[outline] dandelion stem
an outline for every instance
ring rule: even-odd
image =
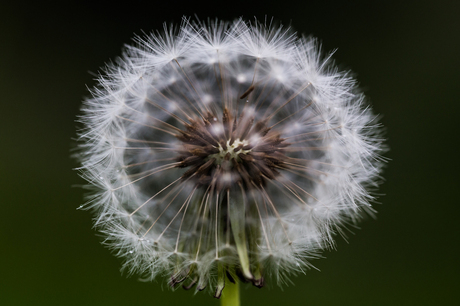
[[[239,283],[237,282],[233,283],[227,279],[224,290],[223,289],[221,300],[221,306],[240,306],[239,287]]]

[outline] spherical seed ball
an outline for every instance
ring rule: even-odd
[[[226,281],[239,278],[262,287],[268,275],[281,284],[286,275],[304,270],[320,250],[333,244],[333,234],[344,224],[358,221],[364,210],[371,213],[369,188],[376,185],[382,163],[380,127],[349,74],[334,67],[329,56],[321,55],[315,39],[298,37],[288,29],[237,20],[232,23],[215,21],[208,24],[184,22],[179,28],[166,28],[164,33],[137,39],[137,45],[128,47],[116,64],[110,65],[99,79],[99,86],[92,90],[93,98],[84,101],[80,138],[82,174],[94,191],[85,205],[96,212],[96,225],[106,236],[105,243],[124,259],[124,269],[153,280],[158,275],[167,276],[170,286],[201,289],[209,286],[219,298]]]

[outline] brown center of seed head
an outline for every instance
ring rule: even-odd
[[[243,112],[238,119],[233,117],[231,113],[225,108],[222,115],[221,123],[213,113],[208,113],[201,119],[191,121],[180,134],[175,136],[183,143],[183,147],[179,154],[178,158],[180,168],[189,168],[182,174],[182,179],[194,182],[197,186],[206,188],[211,185],[218,191],[239,185],[246,189],[257,188],[266,184],[267,180],[275,179],[280,173],[276,170],[284,168],[286,157],[284,150],[289,144],[282,138],[278,132],[273,131],[267,126],[265,121],[254,122],[254,117],[246,117]]]

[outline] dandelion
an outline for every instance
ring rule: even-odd
[[[80,132],[82,175],[93,189],[86,206],[96,212],[95,224],[106,237],[105,243],[124,259],[124,268],[127,272],[141,274],[147,281],[163,275],[171,287],[195,288],[199,291],[209,287],[219,298],[225,285],[240,280],[262,288],[267,279],[279,284],[288,281],[291,274],[304,271],[321,250],[333,246],[333,236],[346,225],[356,223],[365,212],[372,213],[370,188],[377,185],[382,159],[379,155],[382,150],[379,124],[356,87],[356,82],[347,72],[341,72],[334,66],[330,55],[322,56],[318,42],[312,38],[299,38],[289,29],[238,20],[231,23],[216,21],[205,23],[184,21],[180,28],[165,28],[164,32],[137,39],[137,45],[127,47],[121,59],[107,67],[90,99],[85,101],[81,118],[84,127]]]

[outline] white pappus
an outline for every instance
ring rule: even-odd
[[[137,39],[137,46],[128,46],[120,59],[106,68],[90,98],[85,101],[80,119],[83,126],[79,132],[81,173],[93,190],[85,206],[96,212],[95,224],[106,237],[104,242],[124,259],[124,269],[150,280],[160,275],[166,276],[171,287],[195,288],[200,291],[208,286],[219,297],[226,281],[241,279],[261,288],[267,278],[282,284],[288,275],[304,270],[321,250],[333,245],[333,237],[343,226],[357,222],[365,211],[372,213],[370,189],[377,186],[382,162],[383,143],[380,126],[348,72],[341,72],[334,66],[330,55],[322,55],[316,39],[299,37],[289,29],[257,23],[246,23],[240,19],[229,23],[216,20],[206,23],[184,21],[180,28],[166,27],[164,32]]]

